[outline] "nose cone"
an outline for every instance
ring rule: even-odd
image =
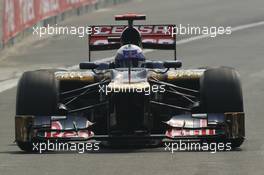
[[[129,77],[128,71],[115,71],[114,74],[112,81],[108,86],[108,91],[114,92],[133,93],[142,93],[146,91],[149,91],[150,87],[150,85],[147,80],[147,71],[145,70],[132,70],[130,76],[130,80]]]

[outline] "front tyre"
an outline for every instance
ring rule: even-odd
[[[53,115],[57,113],[57,106],[59,99],[59,83],[56,79],[54,75],[55,70],[40,70],[34,71],[25,72],[22,76],[18,84],[17,90],[16,109],[16,115],[29,115],[44,116]],[[21,150],[28,151],[26,152],[31,152],[33,146],[32,142],[26,142],[19,140],[17,140],[17,144]],[[17,135],[16,138],[17,139]]]
[[[203,75],[200,80],[200,90],[201,94],[200,98],[201,110],[202,113],[215,113],[238,112],[244,112],[242,90],[238,72],[232,68],[226,67],[221,67],[219,68],[211,68],[205,71]],[[236,138],[229,140],[233,148],[239,147],[243,142],[245,138]]]

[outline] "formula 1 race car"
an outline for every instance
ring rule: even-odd
[[[96,141],[105,142],[109,145],[159,145],[164,142],[183,140],[189,142],[230,142],[233,148],[238,147],[243,143],[245,136],[243,100],[241,86],[238,73],[231,67],[189,69],[187,70],[181,69],[182,63],[176,59],[176,37],[171,35],[169,31],[173,28],[173,25],[134,25],[133,20],[145,20],[145,15],[135,14],[116,15],[115,20],[127,20],[129,25],[99,26],[92,26],[93,32],[89,37],[89,61],[80,63],[80,70],[73,71],[65,70],[41,70],[25,72],[18,83],[15,124],[15,135],[17,144],[22,150],[32,151],[33,143],[49,141],[64,142],[81,142]],[[147,60],[142,49],[157,49],[174,51],[175,58],[171,60],[160,59],[155,61]],[[91,51],[112,50],[118,49],[114,60],[107,62],[91,62]]]

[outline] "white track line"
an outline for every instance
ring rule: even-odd
[[[244,25],[242,25],[234,27],[231,28],[232,33],[238,31],[251,28],[260,26],[264,25],[264,21],[260,21],[260,22],[253,23]],[[201,35],[192,37],[178,41],[177,41],[176,45],[179,45],[187,43],[198,40],[208,38],[212,36],[209,34],[205,34],[207,35]],[[232,35],[231,33],[230,37]],[[218,36],[217,34],[216,38]]]
[[[13,78],[15,79],[11,79],[0,82],[0,93],[1,93],[12,88],[16,87],[17,83],[19,79],[20,78]],[[234,32],[242,30],[247,29],[264,25],[264,21],[260,21],[260,22],[251,23],[251,24],[242,25],[234,27],[231,28],[232,32]],[[192,37],[185,39],[184,39],[177,41],[176,45],[179,45],[187,43],[198,40],[208,38],[210,37],[210,34],[206,34],[208,35],[201,35]],[[109,61],[114,59],[114,57],[110,57],[106,58],[103,59],[97,61],[99,62]],[[68,67],[65,69],[70,70],[74,70],[78,69],[78,65],[73,65],[75,66]],[[146,53],[154,51],[155,50],[145,50],[144,53]]]
[[[17,81],[18,83],[19,78],[13,78],[15,79],[6,80],[0,83],[0,93],[4,92],[4,91],[8,90],[17,86]]]

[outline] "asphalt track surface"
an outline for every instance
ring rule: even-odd
[[[53,174],[60,175],[74,174],[79,175],[96,174],[133,174],[138,175],[153,174],[180,174],[197,175],[212,174],[216,175],[233,174],[242,174],[263,175],[264,155],[264,126],[263,108],[264,103],[264,25],[254,26],[235,31],[231,35],[212,38],[205,38],[182,43],[178,45],[178,55],[183,61],[184,68],[193,68],[205,66],[219,66],[224,65],[234,67],[240,72],[243,85],[246,120],[246,133],[247,139],[240,149],[233,151],[212,153],[208,152],[177,152],[173,154],[164,151],[164,148],[141,149],[132,150],[128,149],[122,149],[114,150],[108,149],[93,153],[80,154],[72,152],[55,152],[43,154],[26,154],[20,151],[14,143],[14,121],[16,88],[3,90],[4,85],[15,83],[17,78],[23,71],[51,67],[68,67],[77,64],[87,58],[87,40],[71,36],[55,36],[40,40],[30,39],[6,53],[2,53],[0,60],[0,83],[2,90],[0,94],[0,109],[1,113],[0,132],[0,175],[7,175]],[[107,24],[113,23],[113,15],[125,12],[138,12],[147,14],[147,23],[162,23],[187,24],[203,26],[230,26],[235,27],[264,21],[264,1],[260,0],[203,0],[195,1],[167,0],[163,1],[157,0],[138,0],[128,3],[111,7],[79,17],[69,19],[62,25],[76,25]],[[154,51],[146,54],[148,58],[161,59],[170,59],[172,55],[162,52]],[[113,53],[100,53],[95,56],[99,59],[113,56]],[[193,36],[180,36],[179,40]]]

